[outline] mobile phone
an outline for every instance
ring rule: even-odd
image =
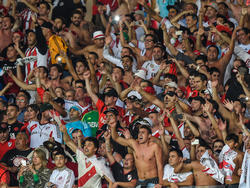
[[[21,165],[23,166],[27,166],[26,160],[21,160]]]

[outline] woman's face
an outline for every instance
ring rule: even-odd
[[[30,120],[34,119],[35,117],[36,119],[36,115],[37,115],[35,111],[30,107],[28,107],[27,111],[29,119]]]
[[[36,152],[34,152],[32,160],[34,166],[35,165],[39,165],[43,162],[42,161],[39,157]]]

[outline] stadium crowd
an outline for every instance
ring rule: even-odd
[[[136,187],[141,188],[181,187],[190,188],[250,188],[250,32],[250,0],[0,0],[0,187],[41,188],[122,188]]]

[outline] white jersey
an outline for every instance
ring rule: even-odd
[[[62,143],[62,136],[58,126],[57,126],[53,124],[49,123],[42,125],[38,122],[36,121],[32,121],[28,123],[27,129],[30,134],[30,147],[32,148],[36,148],[43,144],[43,142],[48,141],[50,137],[53,137],[57,142]]]
[[[101,180],[102,177],[107,176],[113,183],[114,181],[114,177],[113,179],[112,173],[109,168],[105,165],[105,160],[103,159],[98,159],[95,155],[89,158],[86,156],[84,154],[81,150],[77,149],[76,152],[76,156],[78,163],[78,187],[81,188],[100,188],[102,187]]]
[[[171,165],[167,164],[164,167],[164,171],[163,180],[167,180],[168,182],[177,183],[184,182],[187,178],[188,176],[192,175],[192,172],[180,173],[174,173],[174,169]]]
[[[27,77],[32,70],[33,69],[40,66],[44,66],[47,67],[48,61],[48,52],[44,55],[43,55],[38,51],[37,47],[32,47],[34,48],[28,48],[25,53],[26,58],[27,57],[32,56],[36,56],[37,58],[37,60],[35,61],[30,61],[29,63],[25,64],[25,70],[26,76],[25,80],[27,84],[28,82]]]
[[[51,174],[49,182],[50,182],[56,185],[57,188],[72,188],[74,184],[75,179],[74,172],[70,169],[66,167],[62,169],[57,169],[53,170],[52,174]]]
[[[147,75],[146,74],[146,79],[148,80],[154,77],[155,77],[155,76],[157,73],[160,67],[160,65],[156,64],[154,60],[150,61],[146,61],[142,66],[142,69],[146,71]]]

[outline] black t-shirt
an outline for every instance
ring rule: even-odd
[[[19,167],[21,165],[21,161],[24,160],[28,161],[27,156],[31,153],[32,149],[24,150],[26,151],[21,151],[15,148],[15,149],[10,150],[6,152],[1,161],[2,162],[6,164],[10,167]],[[18,182],[16,178],[17,177],[17,173],[10,173],[10,186],[18,186]]]
[[[111,170],[114,176],[114,178],[116,181],[123,182],[129,182],[133,180],[134,179],[138,179],[137,171],[135,170],[133,170],[126,174],[124,174],[123,169],[123,168],[119,163],[115,162],[115,163],[111,165]]]
[[[15,123],[11,124],[9,124],[7,125],[9,129],[9,132],[10,138],[15,139],[18,132],[20,132],[21,129],[23,125],[21,122],[17,121]]]

